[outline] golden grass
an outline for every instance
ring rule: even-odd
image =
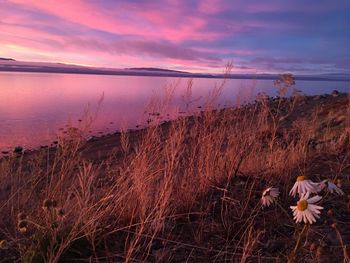
[[[182,117],[165,124],[155,121],[149,128],[142,130],[137,138],[132,138],[131,133],[122,132],[118,138],[120,147],[106,158],[84,158],[85,143],[83,132],[72,128],[69,134],[60,139],[58,148],[0,160],[0,239],[7,241],[9,248],[0,251],[0,255],[9,262],[19,260],[26,262],[65,262],[79,260],[93,262],[204,262],[271,262],[279,259],[284,262],[295,244],[289,240],[296,228],[286,216],[289,212],[288,203],[283,203],[278,207],[262,211],[259,201],[262,189],[271,185],[278,185],[282,190],[283,199],[289,200],[288,191],[295,177],[301,173],[320,179],[325,176],[336,179],[349,169],[349,137],[350,133],[349,108],[347,103],[346,120],[339,126],[333,127],[320,109],[302,113],[298,111],[305,101],[299,95],[288,99],[280,98],[274,102],[261,98],[257,103],[232,109],[211,109],[222,88],[218,85],[203,107],[204,111],[195,116]],[[171,89],[166,98],[152,101],[148,110],[152,112],[163,112],[171,99]],[[18,227],[17,213],[25,213],[25,229]],[[303,260],[316,258],[311,249],[303,252]],[[191,102],[191,81],[185,97],[187,102]],[[346,246],[341,238],[341,250],[346,261]],[[340,200],[337,205],[342,213],[346,213]],[[317,147],[313,147],[313,140],[318,141]],[[336,229],[339,237],[342,230]]]

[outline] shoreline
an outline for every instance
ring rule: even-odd
[[[228,75],[222,74],[198,73],[188,73],[186,72],[180,73],[148,71],[134,70],[119,70],[81,69],[41,68],[32,69],[24,68],[10,68],[0,67],[0,72],[11,72],[34,73],[42,73],[65,74],[97,75],[114,76],[135,76],[158,77],[190,78],[220,79],[237,79],[260,80],[274,80],[278,78],[278,74],[232,74]],[[350,77],[345,75],[345,77],[321,75],[320,76],[304,75],[295,75],[295,80],[302,81],[328,81],[332,82],[343,81],[350,81]]]
[[[347,104],[348,93],[340,93],[334,91],[335,94],[327,94],[308,96],[301,96],[302,105],[299,105],[300,108],[289,118],[292,122],[298,119],[297,113],[301,113],[305,116],[299,116],[299,118],[311,117],[311,112],[308,113],[304,111],[313,111],[318,107],[317,103],[321,103],[321,107],[326,107],[331,109],[333,104],[334,107],[343,107]],[[114,132],[100,135],[98,134],[89,135],[89,138],[83,139],[83,149],[82,149],[86,156],[93,156],[92,152],[100,152],[100,157],[105,157],[116,148],[120,148],[121,130],[117,130]],[[58,138],[57,138],[52,141],[51,145],[42,145],[35,148],[26,150],[19,146],[23,151],[15,152],[16,146],[13,152],[6,151],[6,153],[1,156],[0,154],[0,159],[18,155],[29,155],[44,151],[55,152],[59,144]],[[129,129],[125,132],[136,142],[138,139],[149,127],[145,127],[141,128]],[[256,101],[237,107],[231,107],[220,109],[211,109],[214,111],[236,111],[242,109],[254,108],[258,102]],[[167,121],[161,120],[158,125],[164,128],[169,127],[171,123],[177,120],[177,119]],[[270,105],[274,105],[279,98],[266,96],[268,97],[265,97]],[[189,115],[187,116],[180,116],[177,118],[188,118],[186,119],[198,118],[198,115]],[[291,99],[291,97],[282,98],[283,101],[287,101]],[[325,123],[327,118],[323,115]],[[202,111],[198,114],[200,115],[205,111]],[[77,128],[71,127],[75,129]]]

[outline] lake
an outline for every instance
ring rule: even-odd
[[[93,75],[38,73],[10,73],[0,72],[0,151],[10,151],[15,145],[20,145],[28,149],[50,144],[56,139],[58,135],[63,133],[68,124],[75,127],[85,127],[87,116],[93,118],[92,126],[87,128],[87,134],[98,135],[114,132],[121,129],[134,129],[146,126],[150,117],[165,120],[172,119],[179,115],[199,111],[215,86],[220,86],[223,80],[198,78],[193,79],[191,99],[186,94],[189,79],[184,78]],[[212,107],[223,106],[230,106],[251,100],[260,92],[274,97],[277,93],[272,80],[259,80],[229,79],[225,84],[220,96]],[[350,83],[342,81],[296,81],[295,87],[308,95],[328,93],[335,89],[342,92],[350,92]],[[172,101],[162,108],[151,108],[150,101],[154,104],[155,98],[165,98],[173,88]]]

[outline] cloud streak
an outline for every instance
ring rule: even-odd
[[[290,70],[299,73],[305,69],[309,72],[321,73],[326,71],[343,72],[349,70],[350,52],[350,2],[346,0],[338,0],[336,5],[331,0],[322,0],[306,4],[303,0],[275,1],[271,0],[261,1],[241,1],[219,0],[188,1],[182,0],[148,1],[144,0],[130,1],[86,0],[63,1],[47,0],[43,1],[31,0],[2,0],[0,11],[0,56],[11,57],[24,60],[42,60],[73,63],[107,67],[130,67],[145,66],[175,68],[217,72],[221,72],[226,61],[233,61],[238,72],[276,72]]]
[[[73,48],[73,50],[77,50],[79,48],[84,48],[92,50],[96,50],[102,52],[107,52],[118,55],[125,54],[129,55],[134,54],[138,54],[141,56],[146,56],[160,58],[166,58],[183,60],[194,61],[205,61],[218,63],[222,63],[222,59],[215,57],[215,54],[207,52],[201,52],[190,48],[186,48],[176,45],[169,43],[163,43],[147,41],[131,40],[118,40],[106,42],[102,42],[94,40],[87,40],[75,38],[70,38],[65,42],[65,47],[69,48]]]

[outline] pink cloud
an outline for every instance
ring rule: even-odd
[[[280,1],[268,0],[266,1],[242,2],[242,4],[236,4],[231,6],[237,9],[244,9],[245,12],[257,13],[272,12],[292,12],[309,13],[313,14],[327,12],[337,10],[342,6],[346,6],[346,1],[341,1],[336,4],[328,1],[324,2],[324,1],[317,4],[305,4],[304,1]]]
[[[217,39],[221,34],[214,32],[204,32],[200,31],[206,26],[206,21],[204,18],[192,16],[179,16],[181,10],[170,10],[168,9],[156,11],[160,8],[151,5],[139,7],[136,5],[127,4],[123,7],[128,10],[128,13],[122,12],[115,7],[110,9],[103,9],[87,1],[78,0],[72,1],[63,1],[47,0],[43,1],[29,0],[10,0],[11,2],[46,12],[61,18],[67,21],[79,24],[93,29],[102,30],[112,33],[122,35],[133,35],[150,39],[157,39],[168,40],[174,42],[178,42],[190,39],[197,40]]]
[[[24,40],[44,43],[48,41],[62,42],[62,38],[59,36],[40,30],[33,28],[14,25],[8,24],[10,25],[2,25],[0,33],[1,39],[0,37],[0,42],[5,43],[5,42],[9,43],[14,41],[14,39],[20,40],[20,41]]]
[[[114,33],[121,33],[132,32],[134,28],[125,23],[117,23],[119,19],[116,17],[114,21],[112,21],[102,13],[93,8],[93,6],[86,1],[77,0],[73,1],[62,1],[48,0],[44,1],[28,0],[11,0],[11,2],[46,12],[52,14],[65,20],[83,25],[91,28],[108,30]]]
[[[199,12],[201,12],[205,14],[216,14],[226,10],[227,6],[228,6],[226,1],[221,0],[203,0],[199,2],[198,8]]]
[[[79,49],[93,50],[103,52],[108,52],[114,55],[129,54],[127,55],[137,54],[140,56],[144,56],[175,59],[191,61],[202,61],[213,62],[217,63],[222,61],[213,55],[213,53],[199,51],[195,49],[187,48],[182,47],[177,45],[166,43],[166,44],[155,42],[150,41],[128,40],[123,40],[104,42],[92,39],[72,38],[67,38],[64,45],[66,49],[78,50]]]
[[[229,54],[236,55],[240,55],[238,56],[245,55],[252,55],[260,53],[258,49],[247,49],[229,48],[209,48],[211,47],[202,48],[198,47],[200,48],[196,48],[197,51],[209,53],[214,54],[220,53],[222,55],[231,55]]]

